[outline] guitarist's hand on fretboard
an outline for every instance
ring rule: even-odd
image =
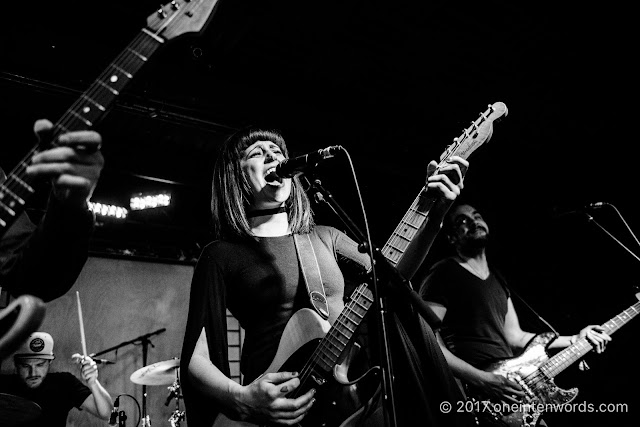
[[[431,212],[432,217],[442,219],[452,204],[459,195],[464,186],[464,176],[469,166],[469,162],[457,156],[453,156],[439,168],[437,161],[431,161],[428,166],[426,183],[427,191],[427,195],[436,199]]]
[[[50,179],[53,184],[53,193],[56,198],[65,203],[80,207],[84,207],[85,202],[89,199],[97,183],[104,164],[104,158],[100,151],[101,137],[96,131],[80,131],[64,133],[57,138],[52,147],[39,152],[32,157],[31,162],[26,171],[30,177]],[[38,120],[34,126],[34,131],[41,141],[50,140],[53,129],[53,124],[47,120]]]
[[[611,336],[606,333],[604,328],[599,325],[589,325],[581,330],[578,336],[578,339],[582,338],[586,338],[591,344],[596,352],[596,353],[600,353],[604,352],[607,343],[612,340]]]

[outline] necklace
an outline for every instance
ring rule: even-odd
[[[247,218],[251,218],[259,216],[272,215],[280,213],[286,212],[286,207],[284,206],[280,206],[280,207],[269,209],[256,210],[248,212],[247,214]]]

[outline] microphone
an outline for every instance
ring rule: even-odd
[[[603,207],[609,203],[605,202],[594,202],[586,205],[585,208],[594,209],[600,208]]]
[[[553,207],[551,210],[551,217],[560,217],[573,214],[586,214],[586,211],[594,209],[599,209],[610,204],[606,202],[593,202],[577,207],[569,208],[569,210],[557,207]]]
[[[115,400],[113,409],[111,413],[108,425],[115,426],[116,424],[116,420],[118,415],[119,405],[119,397],[121,396],[117,396]]]
[[[315,166],[323,160],[334,157],[337,152],[343,147],[339,145],[334,146],[330,146],[298,157],[287,159],[276,166],[275,173],[278,176],[282,178],[290,178],[298,174],[303,172],[307,169]]]

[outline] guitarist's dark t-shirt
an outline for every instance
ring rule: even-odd
[[[508,291],[493,271],[486,280],[482,280],[461,266],[454,259],[447,259],[435,265],[422,287],[420,293],[423,299],[443,305],[447,310],[442,326],[441,334],[449,349],[457,356],[476,367],[482,368],[499,359],[513,357],[513,353],[504,335],[504,325],[507,308]]]

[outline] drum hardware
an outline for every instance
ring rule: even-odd
[[[128,341],[123,342],[115,346],[97,353],[93,353],[88,356],[92,357],[97,356],[108,352],[113,351],[130,344],[138,344],[142,345],[142,361],[144,367],[133,373],[132,377],[137,374],[141,382],[135,381],[131,378],[133,382],[142,385],[142,406],[141,427],[150,427],[150,419],[147,413],[146,400],[147,402],[147,393],[146,388],[148,379],[157,377],[154,375],[146,375],[143,371],[151,367],[153,365],[147,366],[148,346],[150,345],[154,347],[150,339],[152,336],[160,334],[166,331],[166,328],[162,328],[158,330],[150,333],[148,333]],[[151,385],[160,385],[171,384],[171,381],[167,383],[157,384],[148,384]],[[146,379],[142,379],[142,377],[146,377]],[[166,369],[166,366],[161,367]]]
[[[179,377],[179,369],[176,369],[176,377],[174,383],[168,387],[169,394],[165,402],[166,407],[174,397],[175,399],[175,409],[172,414],[168,420],[171,426],[172,427],[180,427],[180,422],[185,420],[186,415],[185,411],[180,409],[180,399],[182,399]]]
[[[175,398],[176,402],[176,408],[168,420],[172,427],[179,427],[181,421],[185,419],[185,411],[180,409],[180,401],[182,398],[179,377],[179,367],[180,361],[177,357],[169,360],[154,363],[139,369],[130,375],[130,380],[135,383],[146,386],[169,385],[168,389],[169,393],[165,402],[165,406],[168,406],[171,401]],[[142,424],[149,426],[149,421],[148,415],[145,422],[148,424]]]
[[[41,414],[41,407],[36,403],[28,399],[10,394],[0,393],[0,424],[4,427],[9,427],[18,426],[36,419]]]

